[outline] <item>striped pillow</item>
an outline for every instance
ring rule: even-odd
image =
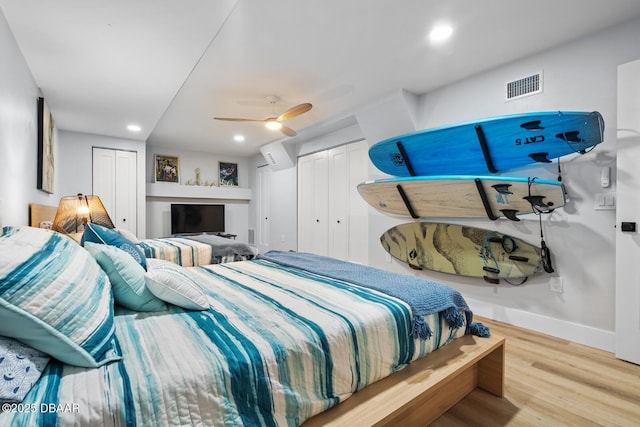
[[[27,227],[9,227],[0,230],[0,335],[15,338],[70,365],[86,367],[97,367],[112,361],[121,359],[113,319],[113,300],[108,278],[91,255],[70,239],[53,231]]]

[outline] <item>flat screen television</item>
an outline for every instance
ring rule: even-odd
[[[171,234],[212,232],[215,233],[225,233],[225,205],[197,204],[171,204]]]

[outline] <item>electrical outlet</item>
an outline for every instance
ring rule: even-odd
[[[551,292],[562,293],[563,291],[563,278],[558,276],[556,277],[551,277],[549,281],[549,288]]]
[[[385,260],[387,263],[391,263],[392,261],[392,257],[390,253],[389,255],[388,251],[385,255]]]

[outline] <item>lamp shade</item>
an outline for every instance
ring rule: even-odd
[[[84,227],[88,222],[111,228],[115,228],[106,210],[99,197],[94,195],[85,195],[79,194],[75,196],[61,197],[53,224],[52,229],[65,234],[78,233],[84,231]]]

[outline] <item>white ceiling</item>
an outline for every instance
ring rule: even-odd
[[[0,6],[60,129],[145,140],[156,146],[231,155],[257,154],[259,146],[275,140],[300,141],[352,118],[355,110],[399,88],[419,94],[586,35],[640,17],[639,0],[365,0],[83,0],[0,0]],[[294,139],[264,128],[261,124],[213,121],[213,116],[259,118],[273,116],[267,96],[276,94],[281,100],[275,104],[275,116],[302,102],[313,103],[312,111],[284,122],[299,133]],[[450,42],[435,47],[425,39],[433,25],[448,21],[455,29]],[[140,124],[142,131],[135,135],[125,128],[130,123]],[[240,145],[232,139],[237,132],[247,137]]]

